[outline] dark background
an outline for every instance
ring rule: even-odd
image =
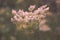
[[[60,0],[0,0],[0,40],[60,40]],[[52,30],[47,32],[39,31],[38,29],[34,30],[34,33],[32,33],[29,31],[24,31],[26,30],[19,31],[16,29],[16,25],[11,22],[10,18],[12,17],[11,10],[14,9],[19,10],[17,9],[22,9],[26,11],[27,10],[28,12],[27,8],[28,10],[29,5],[34,5],[35,4],[36,5],[36,9],[41,6],[47,4],[50,8],[50,12],[52,12],[52,16],[48,16],[48,19],[49,23],[48,23]],[[28,34],[25,33],[28,32]]]

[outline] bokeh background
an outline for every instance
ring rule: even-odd
[[[60,0],[0,0],[0,40],[60,40]],[[40,31],[37,29],[34,30],[34,33],[30,32],[32,31],[27,31],[30,29],[26,30],[19,31],[16,29],[16,25],[12,23],[10,18],[12,17],[12,12],[11,14],[12,9],[14,9],[18,11],[18,9],[23,9],[25,11],[29,11],[27,10],[29,6],[30,5],[34,5],[35,3],[36,7],[37,8],[43,5],[47,4],[50,8],[50,10],[48,11],[50,11],[52,15],[51,15],[47,17],[49,22],[48,23],[48,24],[51,29],[51,31],[47,31],[47,32]]]

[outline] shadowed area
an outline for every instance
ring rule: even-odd
[[[0,40],[60,40],[60,0],[0,0]],[[28,11],[28,7],[31,5],[36,5],[36,8],[34,9],[36,9],[41,6],[47,4],[50,8],[50,10],[48,10],[52,13],[49,14],[48,12],[47,20],[48,22],[47,23],[51,29],[50,31],[40,31],[38,27],[36,28],[37,27],[33,28],[29,28],[25,30],[26,29],[20,30],[18,32],[16,25],[11,22],[11,17],[13,17],[12,13],[12,9],[14,9],[18,11],[19,9],[23,9],[24,11]],[[34,24],[33,26],[35,26]]]

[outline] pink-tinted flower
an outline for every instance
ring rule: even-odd
[[[11,21],[14,22],[15,24],[19,24],[20,25],[19,23],[21,23],[22,25],[25,25],[26,23],[30,23],[30,21],[32,21],[32,23],[31,23],[33,25],[34,22],[36,21],[36,23],[39,23],[39,27],[41,27],[39,28],[41,31],[47,31],[51,29],[47,25],[44,24],[46,23],[46,19],[45,18],[46,18],[46,13],[49,10],[49,7],[47,7],[47,5],[44,5],[38,8],[38,9],[34,10],[35,9],[35,5],[30,5],[30,7],[28,8],[29,11],[24,11],[20,9],[19,10],[17,13],[16,10],[12,10],[12,14],[15,14],[13,15],[13,18],[11,18]],[[39,22],[37,22],[38,20]],[[34,10],[34,11],[33,10]],[[15,21],[16,21],[16,22]],[[25,24],[24,24],[25,23]],[[26,26],[27,26],[27,25]]]
[[[41,26],[40,26],[39,30],[42,31],[50,31],[51,30],[50,27],[46,26],[48,25],[43,25]]]
[[[49,10],[49,7],[46,6],[48,5],[44,5],[39,8],[37,9],[40,10],[40,13],[44,13]]]
[[[40,10],[36,10],[32,13],[37,14],[41,11]]]
[[[23,16],[24,15],[24,11],[19,9],[18,14],[18,15]]]
[[[31,6],[27,9],[30,11],[33,11],[35,9],[35,5],[29,5]]]
[[[12,14],[14,15],[17,14],[16,10],[12,10]]]
[[[49,7],[48,7],[44,9],[44,11],[48,11],[49,9]]]
[[[26,17],[29,13],[27,11],[24,12],[24,13]]]
[[[40,25],[42,25],[46,23],[46,20],[41,20],[40,23]]]
[[[15,19],[11,18],[11,22],[15,21],[13,20]]]
[[[28,16],[25,16],[24,20],[25,22],[29,22],[29,20],[30,20]]]
[[[23,10],[19,9],[18,13],[20,13],[25,12]]]
[[[44,5],[40,7],[40,9],[44,9],[48,6],[46,5]]]
[[[47,16],[43,15],[38,16],[41,18],[45,18]]]
[[[12,17],[16,20],[18,19],[17,16]]]

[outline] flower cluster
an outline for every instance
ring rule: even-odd
[[[35,5],[30,5],[30,8],[29,6],[28,11],[26,11],[19,9],[18,13],[16,10],[12,10],[13,17],[11,19],[12,22],[15,23],[18,28],[26,28],[30,25],[30,27],[32,27],[31,24],[32,26],[35,22],[35,25],[38,23],[40,27],[39,26],[40,30],[44,29],[45,30],[46,29],[47,30],[51,30],[47,27],[46,27],[45,22],[46,24],[46,14],[49,9],[50,8],[46,6],[48,5],[44,5],[35,10],[33,9],[35,9]],[[45,25],[45,29],[44,28]],[[33,12],[33,10],[34,10],[34,11]],[[19,26],[20,26],[21,27],[19,27]]]

